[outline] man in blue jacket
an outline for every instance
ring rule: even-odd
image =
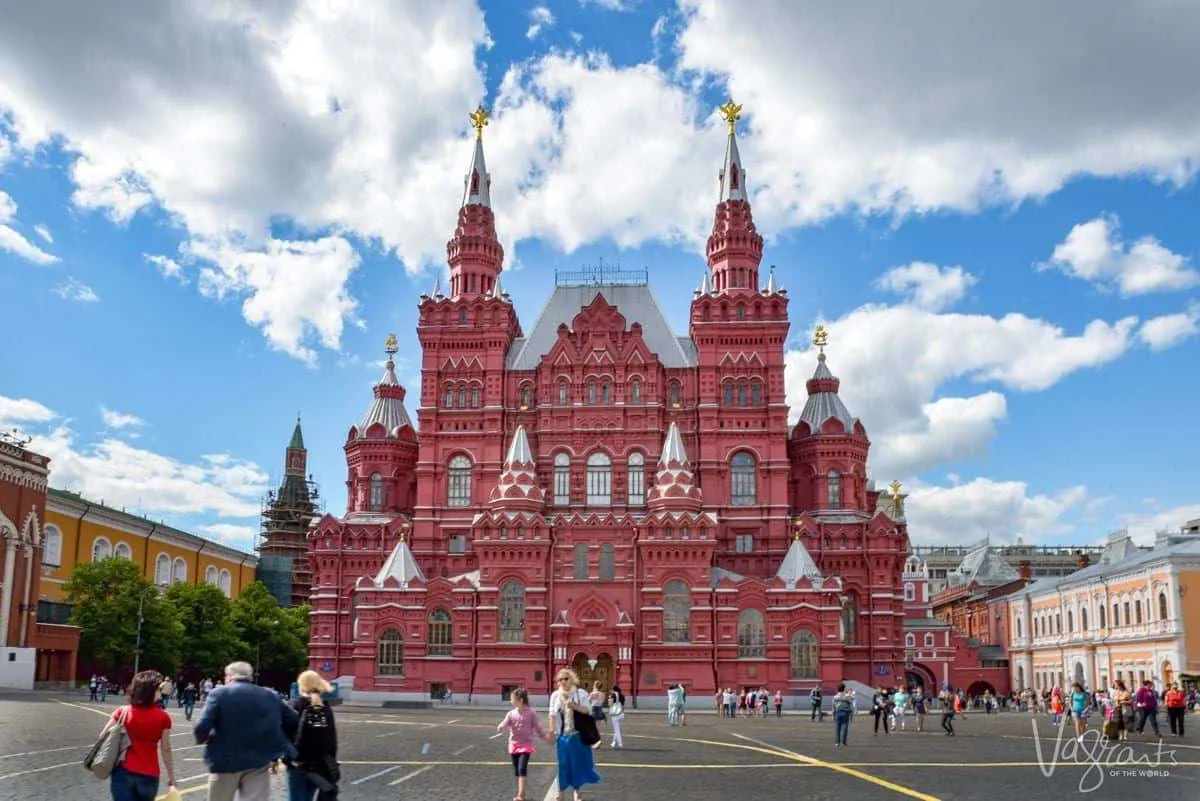
[[[241,801],[268,801],[270,789],[269,766],[283,756],[295,757],[296,751],[283,733],[283,723],[293,727],[298,723],[297,713],[283,702],[275,692],[252,683],[252,668],[247,662],[233,662],[225,668],[225,685],[213,689],[209,696],[202,715],[193,728],[197,743],[206,745],[205,760],[209,764],[208,801],[234,801],[235,796]]]

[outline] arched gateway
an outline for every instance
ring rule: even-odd
[[[614,664],[612,656],[606,652],[602,652],[594,656],[590,656],[586,653],[580,652],[573,658],[572,667],[580,678],[580,686],[590,691],[594,682],[599,682],[601,688],[606,694],[614,682],[615,678]]]

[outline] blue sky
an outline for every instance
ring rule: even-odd
[[[132,0],[121,14],[35,3],[0,15],[0,288],[9,338],[0,353],[0,428],[19,427],[54,459],[53,483],[248,548],[262,494],[278,481],[295,414],[302,413],[311,466],[332,513],[344,510],[344,434],[366,409],[388,331],[401,336],[401,379],[415,387],[415,303],[443,268],[471,146],[465,114],[481,102],[495,110],[485,140],[509,291],[528,330],[550,289],[552,273],[602,259],[648,270],[665,312],[680,332],[701,271],[725,137],[714,107],[730,95],[745,106],[739,137],[757,224],[790,297],[789,398],[798,413],[814,356],[806,341],[818,320],[831,327],[830,364],[871,436],[874,477],[905,480],[914,541],[1091,542],[1124,525],[1144,540],[1200,514],[1188,459],[1200,449],[1193,413],[1200,353],[1199,197],[1200,91],[1195,85],[1200,11],[1141,2],[1080,27],[1076,4],[1014,3],[966,16],[928,3],[825,8],[772,0],[739,3],[570,0],[540,4],[452,2],[333,11],[306,0],[287,0],[252,13]]]

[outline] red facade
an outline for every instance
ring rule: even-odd
[[[784,378],[789,296],[772,275],[760,285],[763,242],[754,225],[735,137],[730,131],[702,285],[692,295],[688,335],[671,331],[643,275],[597,268],[559,276],[553,293],[527,335],[500,283],[503,252],[497,239],[481,140],[477,140],[454,236],[449,243],[450,294],[421,295],[418,329],[422,367],[417,430],[408,415],[390,356],[369,411],[347,437],[349,508],[343,517],[325,516],[309,532],[309,559],[313,569],[311,665],[330,678],[352,679],[354,692],[428,696],[450,686],[457,695],[491,697],[520,684],[544,693],[556,668],[571,663],[589,680],[615,682],[636,695],[661,695],[669,683],[682,683],[695,695],[726,687],[762,686],[800,693],[847,678],[870,684],[899,682],[904,673],[902,573],[909,543],[898,485],[891,495],[877,491],[867,477],[868,437],[837,395],[839,384],[820,355],[798,423],[789,427]]]

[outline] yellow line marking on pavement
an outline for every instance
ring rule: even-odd
[[[863,772],[834,763],[828,762],[787,750],[774,745],[738,734],[734,732],[733,736],[750,742],[754,742],[775,750],[776,755],[782,755],[810,765],[824,767],[839,773],[849,775],[907,796],[925,801],[940,801],[938,797],[926,794],[900,784],[882,779]]]

